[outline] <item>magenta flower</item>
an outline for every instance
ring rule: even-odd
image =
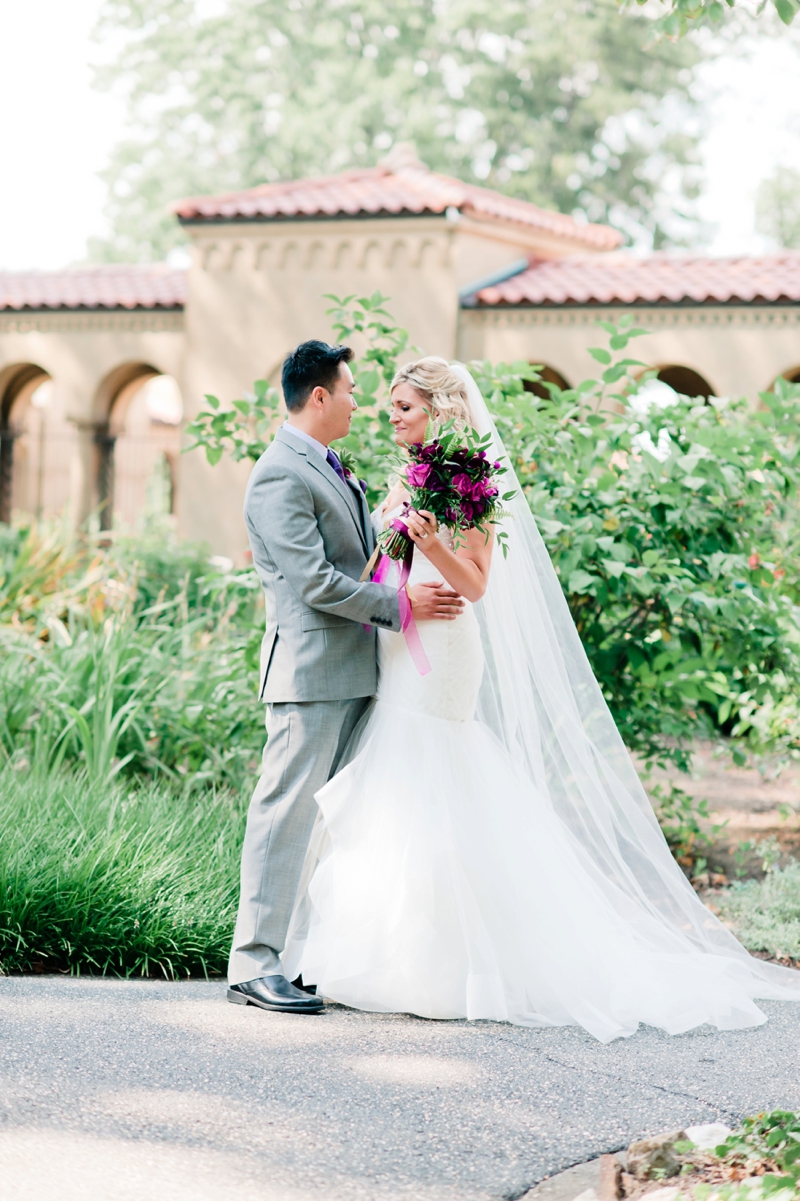
[[[424,488],[432,469],[431,464],[420,463],[406,466],[406,474],[408,481],[412,487],[419,488]]]
[[[453,476],[451,482],[454,489],[461,495],[467,497],[471,495],[473,487],[473,483],[469,475],[465,473],[458,473]]]

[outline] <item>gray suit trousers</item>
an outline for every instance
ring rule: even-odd
[[[353,730],[369,703],[370,697],[341,700],[273,703],[267,705],[266,722],[268,740],[263,753],[262,772],[249,807],[242,857],[240,902],[229,965],[229,984],[236,984],[281,971],[279,955],[283,950],[310,837],[318,809],[314,796],[336,771]]]

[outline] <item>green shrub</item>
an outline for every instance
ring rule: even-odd
[[[14,532],[16,559],[8,550],[9,578],[20,578],[12,620],[0,627],[0,757],[44,769],[66,761],[85,766],[92,779],[109,779],[119,772],[168,779],[184,788],[212,784],[247,788],[257,769],[263,738],[263,712],[254,688],[263,623],[260,586],[253,570],[238,572],[212,564],[200,547],[183,547],[152,536],[73,554],[69,570],[59,571],[55,584],[38,574],[24,586],[29,571],[16,568],[31,562],[47,539],[34,528]]]
[[[525,390],[526,364],[475,366],[551,555],[594,670],[627,745],[646,757],[670,755],[684,767],[685,750],[694,738],[728,735],[754,749],[788,750],[800,748],[800,600],[798,490],[800,483],[800,387],[779,381],[775,393],[761,394],[761,410],[754,412],[746,401],[696,400],[664,394],[649,402],[627,374],[637,363],[598,349],[595,356],[611,363],[600,381],[591,380],[570,391],[547,385],[548,398],[542,400]],[[626,340],[641,331],[627,329],[608,325],[611,347],[624,352]]]
[[[685,769],[694,739],[723,736],[734,739],[734,758],[741,763],[749,750],[800,754],[800,518],[797,501],[800,478],[800,387],[779,379],[774,393],[762,393],[758,412],[743,400],[699,400],[665,394],[648,402],[633,374],[646,366],[626,355],[629,341],[643,333],[624,316],[618,325],[603,323],[609,347],[592,350],[602,375],[567,391],[546,383],[544,400],[528,390],[539,377],[529,364],[470,363],[491,408],[549,550],[593,668],[627,745],[648,760],[672,760]],[[380,293],[368,298],[336,300],[332,312],[338,338],[364,340],[366,349],[354,365],[360,407],[344,447],[355,456],[374,503],[385,491],[385,454],[393,445],[384,398],[408,335],[395,327]],[[258,416],[247,401],[222,411],[216,398],[189,429],[212,462],[228,450],[236,457],[259,457],[277,417],[278,397],[262,380]]]
[[[775,958],[789,958],[800,962],[800,862],[792,861],[782,870],[774,866],[761,881],[751,880],[736,882],[717,899],[716,903],[722,917],[731,924],[738,938],[748,950],[765,952]]]
[[[182,976],[224,972],[237,902],[238,860],[244,814],[228,794],[205,793],[201,799],[179,798],[165,788],[93,782],[85,773],[17,771],[8,766],[0,772],[0,964],[4,972],[39,970],[94,974]]]

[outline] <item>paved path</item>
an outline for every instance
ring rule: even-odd
[[[164,983],[12,976],[0,980],[0,1196],[26,1201],[240,1201],[396,1201],[497,1201],[520,1198],[543,1177],[649,1133],[784,1106],[800,1109],[800,1005],[765,1003],[771,1021],[757,1030],[721,1034],[707,1029],[673,1039],[651,1029],[604,1047],[577,1029],[535,1031],[491,1023],[433,1022],[406,1017],[366,1015],[333,1006],[324,1016],[301,1018],[227,1005],[220,982]]]

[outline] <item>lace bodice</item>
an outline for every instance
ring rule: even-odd
[[[467,603],[463,614],[455,620],[431,620],[418,623],[420,637],[431,667],[429,674],[421,675],[412,660],[403,636],[378,629],[380,670],[378,700],[447,720],[466,721],[473,717],[483,671],[483,655],[478,624],[471,604]],[[442,580],[441,572],[416,547],[408,585]],[[400,512],[401,505],[384,514],[377,510],[371,515],[377,532],[383,529],[387,521]],[[447,527],[440,526],[436,536],[451,550],[453,546],[452,531]],[[393,570],[388,582],[397,580],[397,573]]]

